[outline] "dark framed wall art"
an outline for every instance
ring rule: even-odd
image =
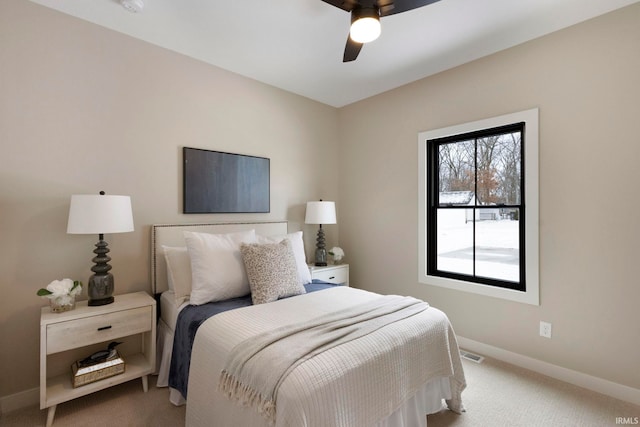
[[[184,198],[183,213],[270,213],[270,158],[260,157],[207,150],[187,147],[183,147],[183,190]]]

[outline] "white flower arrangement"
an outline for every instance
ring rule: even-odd
[[[51,300],[55,300],[59,305],[71,305],[74,303],[76,295],[80,293],[82,289],[82,283],[79,281],[73,281],[72,279],[64,278],[66,279],[52,281],[46,288],[42,288],[37,291],[37,295],[40,296],[45,297]]]
[[[332,256],[334,260],[334,262],[340,262],[344,256],[344,250],[339,247],[332,247],[328,252],[328,254]]]

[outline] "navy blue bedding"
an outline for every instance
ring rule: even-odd
[[[174,338],[169,378],[169,386],[178,390],[186,400],[187,392],[189,371],[192,348],[197,330],[202,323],[210,317],[228,310],[252,305],[251,294],[245,296],[228,300],[200,305],[188,305],[181,310],[178,316],[176,324]],[[339,285],[324,282],[317,280],[313,280],[312,283],[306,284],[305,287],[307,293],[334,287]]]

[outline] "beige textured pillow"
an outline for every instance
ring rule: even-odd
[[[241,244],[240,250],[242,255],[251,290],[253,304],[260,304],[274,301],[282,297],[292,296],[305,293],[305,287],[299,282],[296,262],[289,239],[283,239],[280,243],[258,244]]]

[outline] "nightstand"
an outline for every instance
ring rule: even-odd
[[[349,286],[349,264],[339,264],[337,265],[331,265],[319,267],[313,265],[309,265],[309,270],[310,270],[312,279],[316,279],[331,283],[335,283],[347,286]]]
[[[43,307],[41,311],[40,332],[40,409],[48,408],[47,427],[52,425],[57,405],[64,402],[134,379],[141,378],[144,392],[148,390],[147,376],[155,370],[156,312],[156,304],[154,299],[145,292],[115,295],[115,303],[101,306],[88,306],[86,301],[78,302],[75,309],[60,313],[53,313],[49,307]],[[108,343],[115,340],[122,341],[124,345],[117,347],[125,362],[125,372],[117,375],[75,388],[71,384],[71,366],[74,361],[84,358],[97,350],[106,348]]]

